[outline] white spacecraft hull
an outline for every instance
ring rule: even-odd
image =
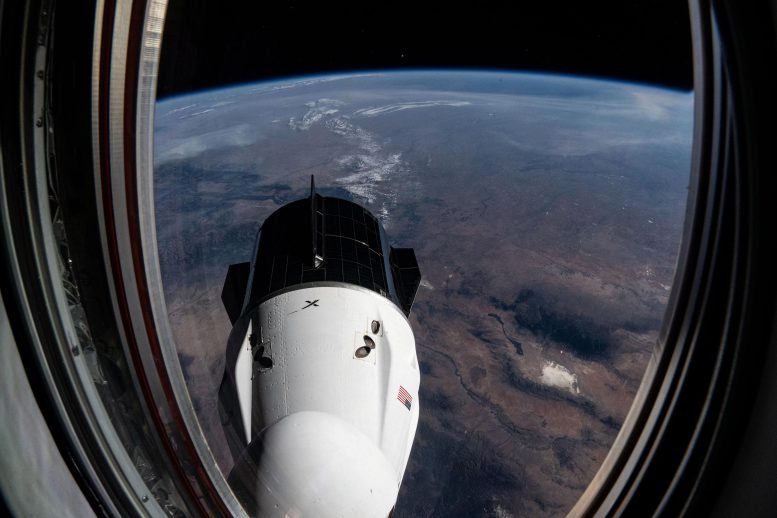
[[[292,413],[308,410],[314,410],[330,414],[350,423],[376,444],[390,462],[401,479],[418,419],[418,391],[420,378],[413,334],[407,319],[393,303],[373,292],[352,285],[307,287],[288,291],[263,302],[251,318],[257,322],[260,336],[254,349],[263,348],[263,355],[272,361],[272,368],[264,368],[250,356],[245,358],[256,366],[253,375],[253,400],[251,426],[254,433]],[[365,336],[375,343],[374,350],[362,358],[357,358],[356,351],[365,345]],[[397,397],[402,389],[407,394],[404,401]],[[372,332],[373,322],[377,322],[377,333]]]
[[[312,187],[310,198],[285,205],[266,220],[259,234],[252,262],[230,265],[222,297],[233,325],[226,351],[225,373],[219,399],[223,426],[236,463],[229,477],[231,486],[251,515],[270,516],[386,516],[394,506],[410,454],[419,418],[419,371],[415,342],[408,316],[421,277],[412,249],[390,248],[380,224],[368,211],[350,201],[319,196]]]
[[[268,448],[276,451],[272,469],[287,472],[284,478],[296,480],[292,508],[322,513],[315,503],[323,492],[329,500],[340,485],[341,474],[357,468],[351,462],[358,462],[360,472],[369,467],[366,474],[376,482],[371,498],[380,510],[393,505],[406,467],[419,417],[418,391],[420,378],[413,334],[407,319],[397,306],[377,293],[354,285],[319,285],[290,290],[266,300],[252,313],[235,371],[241,374],[237,386],[241,415],[247,416],[247,443],[264,440],[275,424],[290,416],[311,411],[322,415],[299,420],[298,427],[313,426],[314,441],[326,444],[325,451],[346,444],[350,454],[326,462],[325,477],[310,477],[311,469],[303,460],[319,453],[320,448],[306,448],[295,443],[292,451],[277,451],[290,446],[274,438]],[[260,491],[271,489],[272,473],[263,473]],[[334,501],[349,502],[353,498],[339,498]],[[352,486],[339,488],[351,492],[356,489]],[[374,349],[365,346],[365,341],[374,343]],[[283,489],[287,496],[291,493],[287,484]],[[291,469],[294,464],[307,469]],[[322,436],[328,432],[335,437]]]

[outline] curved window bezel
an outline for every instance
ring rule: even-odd
[[[98,2],[93,13],[95,33],[78,35],[65,24],[91,7],[66,12],[45,1],[3,11],[2,42],[15,35],[20,55],[19,84],[4,103],[19,110],[2,122],[2,242],[8,260],[2,269],[3,298],[13,316],[13,331],[38,400],[75,477],[95,508],[114,514],[161,512],[117,434],[91,383],[93,379],[72,314],[62,249],[91,241],[60,239],[57,206],[49,197],[53,178],[68,196],[62,224],[71,237],[81,224],[86,234],[99,236],[99,256],[78,265],[96,274],[90,284],[76,271],[80,297],[109,302],[105,313],[85,310],[87,324],[113,337],[133,371],[134,393],[153,434],[157,460],[192,513],[242,513],[200,430],[178,363],[162,295],[153,218],[153,121],[156,76],[166,2]],[[774,26],[754,8],[691,0],[696,105],[692,179],[684,239],[675,284],[661,336],[628,417],[605,462],[571,514],[679,513],[710,509],[716,501],[703,495],[725,483],[724,469],[734,461],[735,448],[726,449],[726,441],[743,440],[761,378],[771,372],[767,359],[774,307],[774,248],[762,244],[768,237],[769,197],[775,194],[774,180],[767,177],[775,165],[766,140],[770,125],[758,110],[774,109],[765,93],[775,82],[756,66],[759,59],[775,58],[774,48],[757,49],[743,33],[748,22],[761,34],[774,36]],[[70,92],[62,75],[66,60],[89,72],[91,88]],[[91,156],[91,165],[57,152],[72,144],[78,157]],[[71,93],[76,107],[92,103],[86,114],[58,102]],[[80,202],[97,210],[93,220],[71,209]],[[83,185],[84,171],[92,165],[93,184]],[[73,249],[73,258],[86,258],[87,251]]]

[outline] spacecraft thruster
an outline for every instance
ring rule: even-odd
[[[251,515],[262,516],[387,516],[394,506],[412,446],[419,417],[419,371],[414,338],[408,317],[421,277],[413,249],[390,247],[381,223],[368,211],[352,201],[317,194],[312,177],[310,197],[286,204],[270,215],[259,230],[251,263],[230,264],[221,297],[233,326],[227,343],[225,370],[219,393],[219,408],[225,435],[236,463],[229,475],[230,486]]]

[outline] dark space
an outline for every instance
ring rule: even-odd
[[[645,82],[686,90],[692,89],[692,62],[689,17],[686,3],[669,0],[624,2],[495,2],[487,4],[453,4],[445,2],[419,2],[363,3],[358,5],[321,3],[306,5],[292,1],[238,4],[199,0],[170,2],[164,33],[158,89],[159,98],[227,84],[321,73],[395,69],[464,68],[543,71]]]

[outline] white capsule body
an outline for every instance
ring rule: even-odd
[[[348,283],[321,283],[297,286],[270,297],[240,318],[250,320],[234,329],[246,329],[239,352],[232,370],[245,438],[252,451],[241,458],[245,477],[255,476],[258,514],[334,516],[385,516],[394,504],[413,442],[419,415],[418,392],[420,377],[413,334],[406,316],[392,301],[371,290]]]

